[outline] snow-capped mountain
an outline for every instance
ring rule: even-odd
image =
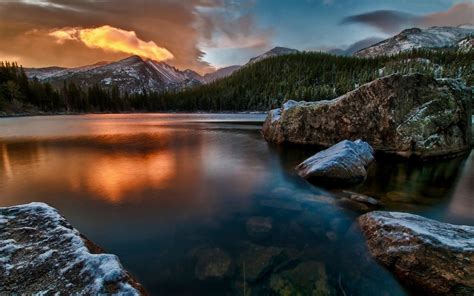
[[[91,65],[72,68],[55,67],[39,68],[31,68],[25,69],[27,76],[31,79],[35,78],[44,82],[49,82],[55,87],[59,88],[66,82],[73,82],[77,85],[84,88],[97,84],[104,89],[116,85],[121,92],[137,93],[141,93],[145,90],[149,92],[161,92],[169,90],[177,90],[186,88],[191,86],[210,83],[216,80],[229,76],[242,67],[237,65],[226,67],[219,69],[214,72],[202,75],[189,69],[182,71],[166,63],[142,58],[138,56],[133,56],[114,62],[101,62]],[[279,47],[277,47],[261,55],[250,60],[248,64],[254,63],[269,57],[285,54],[296,53],[297,50]]]
[[[432,27],[425,29],[413,28],[405,30],[393,37],[380,42],[357,52],[355,55],[361,57],[373,57],[381,55],[392,55],[404,51],[420,48],[458,48],[458,42],[470,36],[474,35],[474,29],[470,26],[460,26],[458,27]]]
[[[254,64],[255,63],[267,58],[283,55],[290,54],[294,54],[300,52],[298,51],[299,50],[282,47],[276,47],[256,57],[250,59],[249,61],[246,65]]]
[[[41,81],[47,81],[56,87],[60,87],[65,81],[74,83],[82,87],[87,87],[96,84],[105,88],[117,85],[122,92],[126,91],[130,93],[140,93],[144,91],[142,90],[160,92],[166,90],[183,88],[192,85],[201,84],[200,80],[195,79],[201,75],[191,70],[181,71],[165,63],[151,60],[144,60],[138,56],[132,56],[119,61],[108,63],[103,62],[88,66],[73,68],[64,68],[54,67],[34,69],[26,69],[26,74],[31,78],[36,78]]]

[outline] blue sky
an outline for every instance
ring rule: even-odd
[[[250,11],[255,16],[257,28],[269,28],[272,34],[269,45],[289,47],[304,50],[325,50],[333,48],[344,48],[360,40],[373,37],[386,38],[394,35],[363,24],[340,24],[345,17],[381,10],[389,10],[421,16],[446,11],[455,5],[467,1],[435,0],[401,0],[397,1],[391,0],[295,0],[291,1],[257,0]],[[255,54],[255,50],[238,48],[232,49],[208,48],[204,59],[215,65],[226,65],[234,63],[243,63]],[[405,26],[410,28],[410,23]]]

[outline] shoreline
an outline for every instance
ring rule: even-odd
[[[188,111],[190,112],[182,111],[167,111],[163,112],[157,111],[131,111],[129,112],[74,112],[36,112],[28,113],[30,112],[20,113],[4,113],[0,112],[0,119],[5,118],[29,117],[44,116],[58,116],[81,115],[95,115],[134,114],[228,114],[232,115],[237,114],[253,114],[260,115],[267,114],[267,111],[243,111],[239,112],[233,111],[221,111],[217,112],[205,111]]]

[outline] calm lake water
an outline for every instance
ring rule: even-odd
[[[211,115],[207,114],[128,114],[10,118],[0,118],[0,207],[39,201],[45,202],[55,207],[80,231],[107,251],[118,255],[122,263],[153,295],[241,295],[245,294],[268,295],[293,289],[305,294],[315,291],[328,291],[335,295],[405,295],[411,293],[368,256],[364,241],[353,223],[360,213],[353,208],[343,208],[339,192],[328,192],[305,182],[294,174],[294,166],[317,151],[306,147],[278,147],[267,144],[260,134],[261,123],[266,115],[256,114]],[[430,164],[403,162],[379,158],[369,171],[369,177],[364,184],[351,189],[380,199],[384,204],[383,209],[405,211],[448,222],[474,225],[474,206],[472,202],[474,178],[473,155]],[[221,270],[226,272],[215,278],[208,276]]]

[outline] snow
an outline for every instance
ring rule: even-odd
[[[370,218],[376,220],[380,224],[393,232],[388,235],[396,237],[400,240],[409,240],[412,236],[419,238],[425,243],[438,246],[441,245],[446,248],[451,248],[470,252],[474,251],[474,226],[469,226],[448,224],[407,213],[397,212],[386,212],[376,211],[368,214]],[[396,233],[392,231],[399,229]]]
[[[30,203],[30,204],[5,208],[0,208],[1,217],[0,226],[4,229],[0,235],[0,270],[3,265],[6,270],[29,268],[42,265],[45,261],[56,267],[51,271],[63,286],[69,284],[69,278],[79,269],[80,280],[85,283],[85,294],[98,294],[106,292],[106,285],[111,282],[120,283],[126,281],[127,275],[116,256],[108,254],[92,254],[76,229],[72,228],[66,220],[53,208],[43,203]],[[22,233],[29,228],[36,230],[29,235],[29,239],[22,239],[20,244],[8,237],[17,237],[16,233]],[[138,291],[130,285],[121,285],[118,294],[126,294],[139,295]],[[17,217],[6,226],[5,213],[13,213]],[[16,260],[11,260],[14,253]]]

